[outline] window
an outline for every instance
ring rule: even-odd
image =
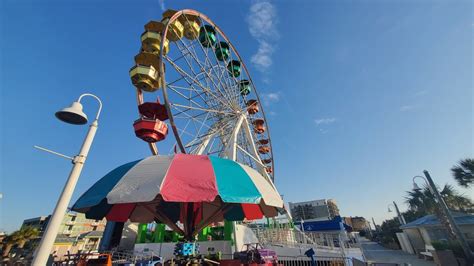
[[[445,229],[439,228],[429,228],[431,229],[427,229],[428,234],[430,238],[432,241],[437,240],[445,240],[449,239],[448,236],[447,232]]]

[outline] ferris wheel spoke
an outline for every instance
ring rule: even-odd
[[[234,115],[233,113],[217,110],[202,108],[187,106],[179,104],[172,104],[174,103],[170,104],[173,106],[185,108],[188,110],[192,109],[193,110],[198,110],[206,112],[210,112],[222,114],[227,115]],[[184,110],[183,112],[185,112]]]
[[[171,82],[167,83],[167,86],[171,86],[174,85],[174,84],[179,82],[185,79],[185,78],[184,76],[180,76],[180,77],[175,80],[174,80]]]
[[[240,92],[238,88],[238,84],[239,80],[233,76],[229,75],[227,68],[227,64],[232,60],[233,60],[233,56],[231,52],[230,55],[230,59],[225,60],[227,59],[224,58],[223,63],[224,63],[223,67],[219,62],[220,62],[217,58],[217,56],[215,52],[215,48],[212,48],[213,53],[213,57],[217,63],[219,71],[220,72],[218,76],[219,77],[219,81],[222,85],[222,80],[226,83],[227,93],[235,103],[240,105],[239,100]],[[201,45],[201,48],[204,54],[206,54],[206,61],[211,65],[212,65],[208,50],[206,49]],[[220,37],[219,40],[220,42]]]
[[[227,106],[232,110],[232,106],[225,102],[223,100],[212,93],[211,90],[202,85],[199,81],[194,78],[189,74],[185,71],[179,66],[174,63],[171,63],[172,62],[168,60],[170,63],[177,71],[177,72],[181,74],[191,87],[194,84],[198,85],[202,90],[207,92],[211,95],[216,99]],[[191,80],[192,82],[188,81]]]
[[[229,132],[225,132],[225,128],[227,128],[229,124],[233,124],[236,122],[232,120],[229,120],[224,123],[217,123],[213,130],[210,130],[205,134],[197,138],[198,139],[200,140],[198,144],[195,145],[201,145],[196,148],[196,150],[198,149],[202,151],[208,148],[208,152],[212,151],[215,145],[216,141],[216,139],[219,139],[218,143],[221,143],[217,145],[221,145],[223,141],[223,136],[227,136]],[[218,152],[223,151],[223,146],[222,148],[218,148]],[[213,140],[209,146],[209,141],[210,141],[212,137]]]
[[[192,47],[194,47],[194,45],[189,45],[188,47],[180,38],[180,43],[183,45],[181,46],[177,44],[176,44],[178,48],[182,53],[183,49],[187,49],[186,54],[191,56],[196,63],[198,64],[201,71],[202,72],[198,73],[195,72],[191,62],[186,58],[185,59],[189,67],[195,76],[199,75],[202,73],[204,73],[207,77],[208,79],[212,80],[212,79],[209,74],[205,68],[203,68],[201,64],[197,58],[197,55],[192,53],[192,52],[189,48],[189,46]],[[213,84],[217,91],[222,95],[222,92],[219,87],[215,85],[215,83]],[[195,42],[196,41],[192,42],[195,43]]]
[[[233,119],[229,119],[225,121],[216,122],[212,127],[208,127],[209,129],[207,132],[201,135],[199,134],[195,135],[197,136],[195,140],[198,141],[206,138],[217,133],[221,132],[230,124],[234,122]],[[198,133],[202,132],[201,131],[201,129],[200,129]]]
[[[199,60],[198,57],[197,52],[195,48],[196,45],[185,46],[187,50],[188,50],[195,61],[200,67],[202,69],[206,69],[206,65],[209,69],[209,76],[211,71],[214,69],[212,69],[215,64],[213,64],[210,62],[207,50],[203,48],[201,43],[197,42],[198,46],[200,46],[202,51],[205,56],[206,54],[206,59],[204,63]],[[224,90],[224,92],[221,91],[222,94],[226,95],[227,99],[232,99],[231,95],[227,93],[226,87],[221,81],[219,78],[218,80],[221,86]],[[220,90],[219,86],[216,85],[213,79],[213,82],[216,87],[216,88]],[[218,60],[216,58],[217,65],[220,65]],[[215,72],[213,76],[214,76],[218,75]],[[189,48],[192,48],[193,52],[189,51],[192,50]],[[217,58],[215,55],[214,56]]]
[[[200,135],[202,130],[203,130],[204,126],[204,123],[203,125],[202,123],[199,129],[196,134],[196,136],[199,136]],[[206,118],[205,116],[204,120],[207,120],[210,114],[211,113],[206,113]]]
[[[207,96],[207,92],[196,88],[193,86],[189,86],[192,88],[187,88],[180,86],[176,86],[172,85],[174,86],[170,86],[176,93],[180,93],[181,96],[186,97],[183,95],[184,94],[177,91],[178,89],[181,90],[182,90],[185,92],[189,92],[190,94],[189,98],[186,99],[189,100],[194,99],[199,97],[205,102],[208,100],[203,97],[206,96]],[[192,94],[191,92],[197,93],[195,94],[197,95],[190,95]]]
[[[188,120],[190,119],[196,122],[201,124],[205,124],[206,121],[202,120],[202,121],[197,118],[196,117],[189,114],[185,112],[180,111],[180,114],[185,115],[182,117],[178,117],[180,116],[176,117],[179,118]],[[209,125],[208,127],[210,127]]]
[[[211,71],[205,68],[202,63],[197,58],[197,54],[194,48],[194,45],[191,46],[192,50],[193,48],[194,53],[192,52],[188,46],[187,47],[181,39],[180,41],[182,45],[182,46],[176,45],[181,48],[178,49],[183,49],[183,46],[187,51],[188,53],[194,60],[198,65],[202,73],[204,73],[212,83],[213,84],[215,89],[223,96],[227,96],[225,95],[225,91],[223,92],[220,88],[215,82],[210,73]],[[188,61],[187,61],[190,68],[192,68],[192,64]],[[228,96],[224,98],[228,100],[229,97]]]
[[[203,90],[196,88],[191,88],[180,86],[175,85],[171,85],[167,84],[167,87],[171,87],[177,90],[190,91],[197,91],[204,92]]]
[[[195,117],[208,113],[218,113],[226,115],[233,115],[233,113],[223,111],[214,109],[196,107],[185,105],[178,104],[174,103],[171,103],[169,104],[173,106],[185,108],[185,110],[179,112],[173,115],[178,116],[182,113],[191,110],[199,110],[204,111],[198,115],[195,115]],[[195,94],[194,98],[199,96]],[[212,107],[214,106],[209,106]]]
[[[177,94],[181,96],[187,100],[191,103],[192,103],[198,106],[198,107],[202,107],[202,108],[204,107],[195,101],[189,98],[187,98],[189,97],[180,92],[175,90],[172,87],[171,90],[172,90]]]
[[[214,72],[214,76],[218,77],[218,74],[214,68],[213,66],[216,64],[212,64],[211,59],[210,61],[208,49],[204,48],[201,43],[198,44],[199,48],[200,47],[202,52],[205,56],[204,65],[206,65],[210,70],[210,72]],[[223,94],[225,94],[228,99],[231,100],[233,99],[232,94],[227,90],[227,86],[223,84],[222,79],[218,78],[218,82],[224,90]],[[203,63],[199,61],[196,57],[197,52],[196,51],[193,46],[194,53],[194,57],[196,61],[202,67],[203,67]],[[220,66],[219,61],[218,61],[216,56],[215,55],[215,53],[213,53],[215,57],[216,59],[217,65]],[[214,51],[214,48],[211,48],[212,51]]]

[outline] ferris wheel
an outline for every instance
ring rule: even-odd
[[[130,76],[133,84],[136,88],[139,117],[134,123],[136,136],[148,143],[152,154],[165,154],[181,153],[209,155],[227,158],[252,167],[273,181],[274,177],[274,166],[270,134],[262,105],[254,83],[245,64],[234,46],[221,29],[205,15],[193,10],[187,9],[178,11],[170,10],[163,13],[162,21],[151,21],[145,25],[145,31],[141,36],[141,48],[130,71]],[[170,150],[164,150],[156,143],[171,141]]]

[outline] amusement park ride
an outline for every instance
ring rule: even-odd
[[[135,66],[130,69],[131,82],[136,86],[139,117],[134,124],[136,136],[147,142],[153,155],[158,155],[157,143],[166,139],[170,129],[176,142],[173,150],[168,153],[205,154],[228,158],[256,169],[264,176],[273,180],[273,158],[270,135],[261,103],[247,68],[233,45],[220,28],[215,25],[209,18],[194,10],[177,11],[169,10],[164,12],[161,22],[151,21],[145,25],[145,31],[141,36],[142,45],[139,52],[135,57]],[[154,92],[161,94],[163,103]],[[152,101],[144,100],[150,96]]]
[[[136,90],[139,117],[133,124],[136,136],[146,142],[152,153],[150,157],[118,167],[101,179],[79,198],[72,209],[86,214],[87,218],[100,219],[106,217],[108,221],[149,223],[154,222],[165,225],[184,237],[176,246],[174,263],[181,265],[210,263],[199,253],[195,240],[198,233],[208,226],[218,222],[252,220],[276,216],[284,210],[283,202],[274,185],[274,166],[270,135],[264,112],[253,81],[246,66],[234,46],[219,27],[206,16],[194,10],[185,9],[180,11],[169,10],[163,13],[162,21],[150,21],[145,26],[145,31],[141,36],[141,46],[129,73]],[[170,150],[159,149],[158,143],[171,141]],[[251,259],[253,263],[276,263],[276,260]],[[259,258],[258,249],[252,249],[247,252]]]

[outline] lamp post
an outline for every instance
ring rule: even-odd
[[[430,191],[436,198],[443,212],[447,218],[447,221],[449,225],[453,230],[457,238],[460,243],[469,263],[474,264],[474,255],[471,251],[468,243],[462,232],[456,223],[453,217],[444,200],[440,194],[428,171],[424,170],[423,172],[426,177],[420,176],[413,176],[413,190],[421,190],[421,188],[416,184],[415,179],[418,177],[423,179],[427,185],[427,186]]]
[[[98,126],[98,121],[102,106],[101,100],[93,94],[86,93],[81,95],[77,101],[73,102],[71,106],[56,112],[55,116],[60,120],[67,123],[77,125],[82,125],[87,123],[87,116],[82,110],[82,104],[80,103],[83,97],[89,96],[97,100],[99,104],[99,107],[95,119],[91,124],[78,155],[77,155],[72,158],[59,154],[58,155],[71,159],[73,166],[52,215],[34,256],[32,265],[37,266],[42,266],[46,265],[50,253],[59,230],[60,225],[72,196],[79,177],[85,162]]]
[[[374,218],[372,216],[372,222],[374,226],[376,232],[379,232],[379,229],[376,223],[375,222]],[[370,223],[369,226],[370,228]]]
[[[393,201],[393,205],[391,202],[388,206],[388,212],[392,212],[391,208],[390,210],[390,205],[394,206],[394,207],[396,211],[399,222],[401,225],[405,225],[406,223],[405,219],[403,215],[404,214],[401,214],[397,205],[395,202],[396,201]]]

